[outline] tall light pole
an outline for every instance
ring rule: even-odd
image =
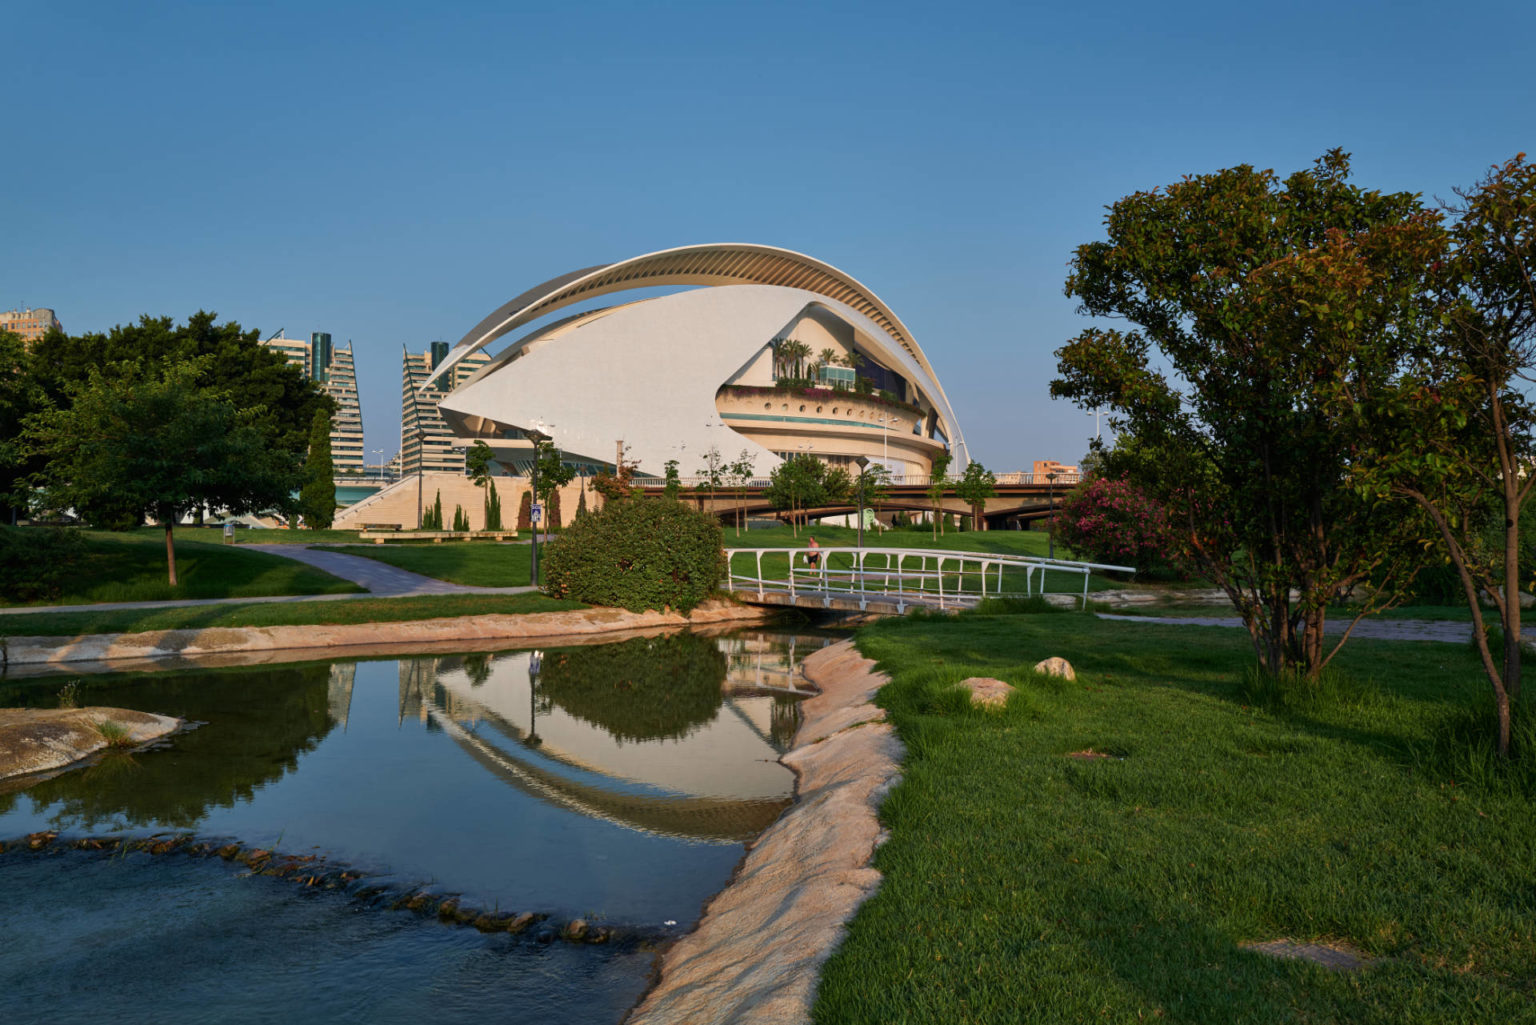
[[[857,540],[857,547],[862,548],[863,532],[863,513],[865,470],[871,461],[865,455],[859,455],[854,461],[859,468],[859,475],[857,479],[857,523],[858,527]]]
[[[1095,408],[1085,414],[1095,418],[1095,441],[1101,438],[1101,425],[1100,420],[1103,414],[1102,410]]]
[[[1054,559],[1054,481],[1059,474],[1053,471],[1045,475],[1048,482],[1048,558]]]
[[[531,487],[532,491],[531,510],[537,509],[539,504],[538,471],[542,443],[551,440],[550,436],[540,431],[529,428],[522,433],[533,442],[533,460],[531,472]],[[538,547],[539,523],[540,516],[531,516],[532,537],[530,581],[534,587],[539,587],[539,570]]]

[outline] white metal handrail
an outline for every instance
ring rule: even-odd
[[[1085,608],[1092,571],[1135,573],[1133,567],[1003,554],[903,548],[868,547],[772,548],[726,548],[730,590],[753,592],[762,600],[768,593],[787,594],[795,601],[804,593],[821,596],[826,607],[834,594],[858,595],[862,610],[871,598],[894,598],[903,613],[907,604],[937,604],[940,609],[971,606],[989,597],[1045,595],[1048,572],[1076,574],[1082,578],[1081,598]],[[765,573],[764,556],[784,556],[784,567],[773,566]],[[750,558],[751,572],[738,572],[738,561]],[[1016,583],[1019,571],[1023,572],[1023,590],[1007,584]]]

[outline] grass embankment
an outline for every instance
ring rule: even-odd
[[[522,544],[497,544],[446,542],[442,544],[398,545],[317,546],[323,550],[372,559],[419,574],[462,585],[500,587],[524,586],[530,584],[531,545]]]
[[[380,623],[487,614],[522,614],[586,608],[582,603],[531,593],[518,595],[444,595],[404,598],[182,607],[161,609],[15,615],[0,615],[0,636],[78,636],[87,634],[226,627],[248,627]]]
[[[1453,645],[1352,641],[1336,661],[1348,680],[1322,698],[1274,703],[1244,685],[1248,641],[1233,630],[1103,621],[1067,614],[886,620],[861,631],[858,644],[894,678],[879,696],[909,749],[902,781],[881,809],[891,836],[875,856],[886,881],[853,921],[850,937],[828,965],[814,1014],[817,1022],[1326,1022],[1531,1021],[1536,1002],[1536,828],[1533,750],[1513,781],[1467,753],[1467,733],[1491,728],[1477,668],[1468,651]],[[1345,974],[1245,951],[1238,944],[1280,938],[1344,943],[1380,960],[1364,971]],[[1020,686],[1006,710],[973,711],[954,683],[970,675],[996,676]],[[1069,658],[1079,672],[1076,684],[1034,676],[1029,666],[1051,654]],[[1073,759],[1090,748],[1113,758]]]
[[[300,563],[261,552],[243,551],[236,546],[213,545],[188,540],[178,535],[175,541],[179,585],[169,585],[163,531],[118,533],[82,530],[80,549],[64,575],[60,597],[36,604],[60,605],[117,602],[342,593],[361,592],[357,585]]]

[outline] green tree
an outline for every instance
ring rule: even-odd
[[[456,532],[469,532],[470,528],[467,516],[460,505],[456,504],[455,506],[452,529]]]
[[[484,490],[484,530],[501,530],[501,511],[500,502],[493,477],[493,467],[494,455],[493,450],[482,440],[477,439],[466,452],[466,472],[475,484]]]
[[[243,408],[250,409],[254,424],[268,432],[272,443],[303,459],[315,413],[320,407],[334,413],[334,403],[302,369],[292,365],[278,352],[260,344],[260,332],[244,330],[237,322],[217,323],[217,314],[201,310],[179,326],[172,318],[143,316],[136,324],[115,326],[108,332],[71,336],[51,331],[33,347],[35,376],[56,406],[67,404],[71,388],[87,383],[92,368],[120,362],[147,361],[194,361],[199,368],[197,384],[218,393],[238,396]]]
[[[27,416],[42,409],[46,401],[33,373],[32,364],[22,339],[14,333],[0,330],[0,522],[10,523],[16,510],[25,508],[26,489],[22,486],[22,479],[27,470],[27,456],[21,441],[22,425]]]
[[[177,585],[173,528],[181,516],[204,504],[231,513],[260,512],[286,501],[301,481],[301,464],[292,451],[272,446],[260,409],[238,408],[228,395],[198,383],[207,369],[198,361],[120,363],[92,370],[83,385],[72,385],[67,406],[34,413],[26,419],[23,444],[44,462],[29,483],[41,489],[43,501],[56,508],[125,508],[158,521],[165,531],[169,582]]]
[[[810,507],[847,501],[852,495],[852,481],[846,471],[839,468],[830,468],[819,460],[809,455],[801,455],[782,463],[770,473],[770,483],[765,495],[773,508],[789,511],[793,531],[797,537],[799,526],[806,524],[806,512]]]
[[[312,529],[328,529],[333,523],[336,507],[336,496],[331,448],[331,416],[324,408],[316,410],[311,431],[308,456],[304,468],[304,481],[300,495],[300,508],[306,526]]]
[[[502,530],[502,514],[501,503],[494,479],[487,479],[484,505],[484,529],[489,531]]]
[[[433,505],[428,509],[424,518],[423,530],[442,531],[444,527],[443,513],[440,489],[437,489]]]
[[[665,497],[672,500],[677,500],[681,491],[681,486],[679,474],[679,460],[671,459],[664,464],[664,478],[665,482],[663,492]]]
[[[948,484],[947,473],[954,457],[946,451],[936,456],[932,464],[927,495],[931,503],[932,515],[932,525],[935,541],[943,531],[944,515],[942,509],[942,504]]]
[[[726,468],[723,457],[717,446],[711,446],[703,455],[704,465],[696,471],[696,476],[700,478],[700,483],[696,485],[696,490],[705,491],[709,494],[711,514],[718,518],[718,512],[715,501],[715,493],[723,485],[726,475]]]
[[[972,508],[972,528],[978,530],[986,530],[983,513],[986,500],[996,496],[996,476],[977,461],[967,464],[966,469],[955,485],[955,495]]]
[[[1532,454],[1536,446],[1536,411],[1527,391],[1536,374],[1536,167],[1521,155],[1493,168],[1451,208],[1450,254],[1438,264],[1441,311],[1440,326],[1413,354],[1392,386],[1353,396],[1348,408],[1356,414],[1355,481],[1368,496],[1398,496],[1427,516],[1450,561],[1473,617],[1474,640],[1496,703],[1500,754],[1508,754],[1512,704],[1521,692],[1521,589],[1521,530],[1527,501],[1536,482]],[[1503,649],[1495,654],[1490,645],[1480,600],[1492,602],[1502,630]]]
[[[538,500],[547,507],[551,500],[551,496],[560,488],[568,484],[575,476],[575,470],[564,462],[562,452],[550,442],[538,442],[536,446],[536,454],[538,469]]]
[[[745,489],[756,473],[755,457],[751,449],[743,449],[735,460],[726,466],[726,479],[730,485],[738,489]],[[739,537],[744,525],[745,511],[745,500],[738,500],[736,511],[736,536]]]
[[[1397,602],[1416,568],[1421,524],[1350,486],[1353,417],[1346,401],[1386,387],[1427,319],[1425,276],[1444,237],[1438,218],[1412,194],[1370,192],[1348,182],[1348,156],[1336,150],[1286,179],[1244,165],[1129,196],[1114,204],[1106,220],[1108,239],[1078,247],[1066,289],[1090,315],[1123,318],[1140,330],[1088,329],[1057,352],[1060,376],[1051,394],[1115,412],[1117,426],[1166,456],[1153,497],[1169,509],[1179,560],[1221,586],[1242,617],[1261,663],[1273,674],[1298,668],[1316,676],[1345,641],[1324,649],[1324,623],[1328,605],[1368,581],[1374,584],[1361,616]]]

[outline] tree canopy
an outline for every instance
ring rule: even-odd
[[[43,462],[29,483],[40,489],[42,503],[54,508],[74,508],[90,520],[99,509],[130,512],[137,520],[150,517],[165,528],[170,584],[177,584],[172,528],[181,516],[204,505],[235,513],[264,511],[287,503],[301,479],[301,463],[294,453],[273,445],[263,423],[264,409],[237,406],[230,396],[200,383],[207,372],[204,358],[190,361],[138,361],[91,369],[84,383],[71,385],[68,405],[33,413],[26,420],[24,445]]]
[[[1328,662],[1322,634],[1328,603],[1368,580],[1375,585],[1364,612],[1395,602],[1417,562],[1420,523],[1350,485],[1353,416],[1348,400],[1386,386],[1435,314],[1424,283],[1446,241],[1440,218],[1413,194],[1370,191],[1350,183],[1348,157],[1336,149],[1287,179],[1243,165],[1126,197],[1109,208],[1106,240],[1078,247],[1066,288],[1086,314],[1123,319],[1137,330],[1089,328],[1061,348],[1052,394],[1113,411],[1117,427],[1163,455],[1152,496],[1168,507],[1180,557],[1224,589],[1245,621],[1261,661],[1273,672],[1298,667],[1315,674]]]

